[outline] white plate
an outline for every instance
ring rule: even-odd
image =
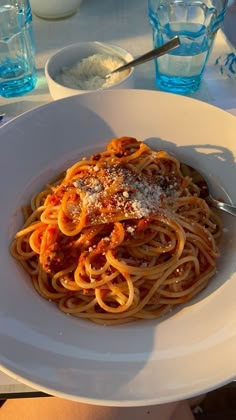
[[[189,98],[159,92],[131,90],[117,91],[109,90],[65,99],[33,110],[5,125],[0,131],[0,193],[1,201],[0,224],[1,228],[0,253],[1,280],[0,286],[0,361],[3,371],[31,386],[51,394],[75,400],[97,404],[121,406],[134,406],[168,402],[192,396],[217,387],[232,380],[236,373],[236,227],[236,219],[231,216],[225,217],[225,229],[217,275],[206,290],[196,299],[161,321],[149,321],[115,327],[104,327],[63,315],[53,304],[44,300],[37,295],[24,272],[9,255],[8,246],[15,232],[21,225],[20,205],[24,202],[57,172],[79,158],[102,148],[111,137],[129,135],[150,142],[154,147],[166,149],[175,153],[177,157],[199,168],[209,177],[215,195],[227,198],[227,194],[236,204],[236,118],[221,110]]]

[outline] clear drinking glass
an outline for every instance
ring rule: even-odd
[[[32,15],[29,0],[0,0],[0,96],[7,97],[20,96],[33,89],[36,83],[35,56],[35,50],[32,26]]]
[[[170,40],[173,36],[178,35],[181,43],[180,47],[165,55],[155,60],[155,74],[157,87],[163,90],[183,94],[192,92],[198,89],[201,81],[203,72],[211,50],[216,33],[223,21],[227,4],[227,0],[148,0],[148,12],[153,34],[153,43],[155,48]]]

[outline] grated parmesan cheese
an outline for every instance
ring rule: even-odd
[[[87,177],[79,178],[74,182],[74,186],[78,188],[79,193],[82,198],[82,206],[86,210],[88,215],[101,215],[100,209],[105,208],[109,208],[110,212],[106,215],[102,215],[104,223],[109,220],[109,214],[118,212],[122,212],[125,218],[138,218],[147,217],[152,214],[157,212],[160,205],[161,196],[163,195],[163,190],[154,178],[148,175],[135,173],[127,167],[120,165],[108,166],[97,169],[93,168],[89,173]],[[73,209],[73,213],[78,212],[78,217],[81,210],[81,206],[78,206]],[[113,192],[111,195],[111,189]]]
[[[113,85],[119,82],[129,74],[129,70],[127,70],[113,74],[107,79],[104,77],[113,70],[126,63],[120,57],[103,54],[95,54],[83,59],[70,67],[63,67],[60,72],[56,75],[55,80],[64,86],[68,87],[72,89],[91,90],[95,90],[99,89],[108,88]]]

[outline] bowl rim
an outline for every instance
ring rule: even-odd
[[[122,47],[118,45],[112,43],[99,41],[82,41],[67,45],[58,50],[47,59],[44,69],[46,78],[52,84],[56,87],[66,89],[67,91],[72,93],[77,92],[92,92],[100,90],[108,89],[109,88],[89,89],[81,89],[71,88],[59,83],[54,79],[50,73],[49,68],[50,64],[52,63],[54,59],[62,54],[66,51],[71,50],[78,48],[83,45],[94,46],[92,45],[110,47],[112,52],[113,49],[115,53],[126,61],[122,55],[123,54],[128,54],[130,57],[130,61],[134,59],[134,56],[129,51]],[[133,73],[135,67],[131,67],[127,75],[122,79],[113,85],[111,87],[118,86],[128,79]],[[118,55],[120,51],[121,55]]]

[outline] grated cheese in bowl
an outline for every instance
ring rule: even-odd
[[[55,77],[56,82],[62,85],[72,89],[90,90],[94,90],[108,88],[118,83],[123,79],[129,74],[130,70],[127,70],[113,74],[107,79],[104,78],[109,72],[122,65],[126,62],[117,56],[115,56],[104,54],[94,54],[90,56],[81,60],[72,66],[67,68],[65,65]]]

